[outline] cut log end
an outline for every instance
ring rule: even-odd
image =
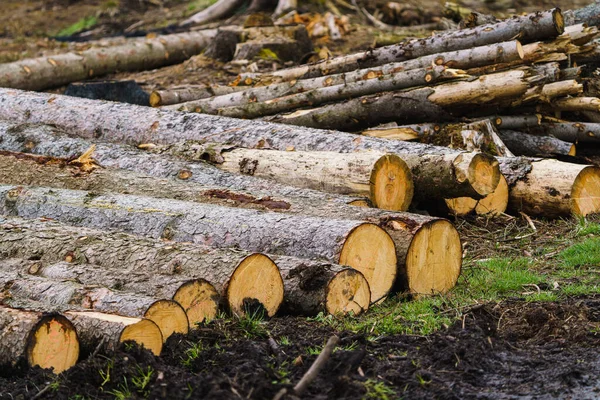
[[[27,348],[27,360],[29,365],[43,368],[52,369],[54,373],[58,374],[66,370],[75,365],[79,356],[79,343],[75,327],[72,324],[68,319],[60,315],[43,316],[36,325],[29,336]]]
[[[150,351],[157,356],[161,354],[163,343],[163,337],[160,328],[152,321],[148,319],[143,319],[138,322],[127,326],[122,332],[118,342],[133,341]]]
[[[575,215],[584,216],[591,214],[598,213],[600,210],[600,168],[591,166],[583,169],[577,176],[573,184],[571,193],[572,203],[572,211]]]
[[[197,324],[214,319],[218,310],[219,298],[219,294],[212,284],[203,279],[197,279],[185,283],[179,287],[172,299],[179,303],[185,311],[188,317],[189,322],[191,329],[195,328]]]
[[[468,197],[458,197],[460,198],[445,199],[446,205],[450,214],[461,217],[469,214],[474,211],[477,205],[478,201],[472,198]]]
[[[408,290],[413,294],[438,294],[445,293],[454,287],[460,274],[462,262],[462,248],[458,232],[448,220],[436,220],[423,226],[415,235],[409,247],[406,260],[406,273],[408,284]]]
[[[556,29],[557,35],[561,35],[564,33],[565,27],[564,18],[560,9],[556,8],[552,10],[552,16],[554,23],[554,25]]]
[[[187,316],[184,309],[177,302],[169,300],[159,300],[152,304],[145,313],[144,317],[154,322],[159,327],[163,337],[163,341],[166,341],[172,334],[177,333],[187,334],[189,330],[189,324]]]
[[[263,307],[268,317],[274,316],[283,302],[284,296],[284,283],[278,268],[276,264],[268,257],[262,254],[256,253],[247,257],[241,262],[233,273],[227,287],[227,299],[231,312],[239,316],[244,315],[247,311],[249,305],[255,305],[257,301]]]
[[[499,183],[501,173],[500,173],[498,161],[494,157],[479,153],[472,157],[472,159],[468,167],[468,179],[471,185],[476,192],[483,196],[485,196],[493,192]]]
[[[333,315],[353,313],[357,315],[369,309],[371,298],[371,294],[369,285],[363,274],[353,269],[346,269],[336,274],[334,278],[329,282],[327,290],[326,307],[327,312]]]
[[[380,158],[375,164],[371,173],[370,184],[371,200],[374,206],[383,209],[395,211],[403,211],[407,210],[412,200],[414,189],[412,175],[410,169],[404,161],[396,155],[389,154]]]
[[[523,46],[517,39],[516,44],[516,46],[517,52],[519,56],[520,59],[524,59],[525,57],[525,53],[523,47]]]
[[[487,214],[496,215],[501,214],[505,212],[507,208],[509,200],[509,190],[507,182],[504,176],[501,174],[499,183],[495,191],[479,201],[476,206],[475,209],[476,214],[481,215],[489,215]]]
[[[369,283],[371,294],[371,300],[375,302],[385,299],[392,287],[396,278],[397,270],[397,260],[394,242],[386,231],[376,225],[365,223],[355,228],[348,236],[344,244],[340,254],[339,264],[349,266],[361,272]]]
[[[576,148],[576,144],[573,144],[569,150],[568,155],[571,156],[576,156],[577,153]]]
[[[149,100],[150,106],[154,107],[158,107],[163,104],[162,103],[161,95],[157,91],[153,91],[150,95]]]

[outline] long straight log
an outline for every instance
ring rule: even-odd
[[[240,88],[225,86],[188,86],[188,87],[164,89],[162,90],[156,90],[151,93],[149,101],[152,107],[156,107],[187,102],[210,97],[225,95],[240,91]]]
[[[453,109],[479,106],[505,100],[518,99],[525,95],[535,81],[539,81],[539,77],[529,67],[495,74],[485,75],[471,81],[462,81],[442,84],[437,86],[410,90],[403,92],[392,92],[352,99],[342,103],[326,105],[316,108],[299,110],[290,114],[286,114],[265,118],[266,121],[309,127],[332,128],[348,131],[356,131],[366,127],[392,121],[405,124],[432,121],[451,121],[457,117],[452,114]]]
[[[137,294],[110,290],[102,287],[87,287],[73,281],[58,281],[20,273],[18,272],[31,267],[31,261],[16,259],[0,260],[1,269],[0,274],[0,280],[6,296],[4,303],[13,307],[30,309],[39,307],[45,311],[60,312],[72,310],[89,310],[139,318],[143,317],[151,320],[160,328],[164,341],[174,333],[188,333],[189,326],[187,317],[180,305],[173,301],[163,300]]]
[[[161,36],[155,39],[133,40],[126,44],[118,46],[105,48],[93,48],[77,54],[71,53],[40,58],[28,59],[0,65],[0,87],[15,88],[31,90],[41,90],[103,75],[117,71],[132,71],[152,69],[167,65],[179,63],[202,51],[216,34],[216,30],[208,30]]]
[[[239,92],[196,101],[192,101],[166,108],[174,110],[201,111],[209,114],[207,110],[217,110],[221,108],[244,105],[253,102],[259,102],[328,87],[381,78],[387,76],[394,76],[405,71],[428,68],[433,65],[459,69],[472,68],[490,64],[511,62],[517,60],[521,60],[523,52],[520,42],[514,40],[512,41],[426,56],[402,62],[385,64],[379,67],[362,69],[348,72],[309,79],[295,80],[288,82],[282,82],[245,89],[243,85],[234,87]]]
[[[292,146],[299,151],[333,151],[345,153],[368,149],[390,152],[402,157],[427,154],[434,157],[420,159],[413,162],[405,158],[413,173],[416,193],[432,197],[430,181],[436,180],[435,190],[449,197],[469,196],[474,197],[484,196],[494,190],[499,178],[499,173],[492,158],[480,154],[470,155],[440,147],[390,141],[347,134],[341,132],[316,130],[297,127],[278,125],[255,121],[245,121],[199,114],[187,114],[123,104],[81,99],[72,99],[65,96],[29,93],[8,89],[0,89],[0,118],[14,121],[51,123],[84,137],[129,143],[135,145],[146,143],[170,144],[188,140],[195,140],[225,143],[246,148],[268,147],[284,151]],[[489,174],[467,173],[472,166],[489,172]]]
[[[100,350],[107,352],[114,352],[122,342],[132,341],[147,349],[157,356],[161,354],[163,343],[163,337],[160,329],[152,320],[141,318],[132,318],[111,314],[101,313],[90,311],[69,311],[64,314],[73,324],[77,330],[78,335],[81,345],[83,354],[89,354],[100,346]]]
[[[542,122],[540,126],[531,130],[532,133],[541,133],[553,136],[561,140],[572,143],[596,143],[600,142],[600,124],[596,123],[574,122]]]
[[[90,199],[90,192],[52,189],[54,190],[4,186],[2,190],[2,205],[1,210],[4,214],[32,218],[44,216],[80,226],[93,226],[103,229],[121,230],[143,236],[206,244],[216,247],[240,247],[247,250],[308,258],[324,259],[337,264],[350,266],[362,272],[369,281],[373,298],[378,299],[386,296],[395,281],[397,266],[397,260],[394,242],[386,231],[374,224],[353,220],[330,219],[265,212],[143,197],[119,195],[103,195]]]
[[[499,133],[501,139],[514,154],[522,156],[539,157],[551,158],[560,155],[564,155],[575,156],[576,152],[576,148],[574,144],[557,139],[551,136],[544,136],[532,135],[516,131],[508,130],[501,130]]]
[[[7,366],[10,365],[15,366],[23,359],[30,367],[37,366],[47,369],[51,369],[56,375],[75,365],[79,356],[79,343],[75,327],[68,319],[59,314],[46,314],[38,312],[14,309],[0,304],[0,364]]]
[[[234,175],[206,164],[177,161],[173,158],[147,153],[117,145],[104,145],[99,143],[94,154],[99,163],[105,167],[120,168],[160,177],[171,177],[177,180],[171,182],[154,178],[155,184],[149,185],[150,178],[146,175],[122,174],[124,180],[103,180],[103,187],[75,186],[102,193],[108,191],[181,199],[230,206],[261,209],[296,214],[342,219],[349,218],[371,222],[385,229],[394,241],[398,263],[398,288],[416,293],[442,293],[453,287],[460,272],[462,249],[456,229],[446,220],[406,213],[392,212],[349,205],[349,200],[355,198],[290,187],[248,176]],[[0,123],[0,139],[0,148],[16,151],[28,151],[49,156],[77,158],[88,149],[91,143],[81,139],[63,137],[57,129],[47,126],[4,124]],[[61,175],[58,169],[40,175],[47,177],[47,185],[62,188],[67,180],[56,181]],[[17,183],[19,174],[11,174],[5,178]],[[460,171],[461,163],[457,160],[455,170]],[[95,169],[90,177],[104,170]],[[45,165],[44,172],[51,166]],[[439,157],[435,162],[440,166]],[[191,197],[185,195],[191,192]]]
[[[548,159],[534,159],[520,157],[516,158],[499,158],[502,171],[508,182],[510,193],[509,207],[515,210],[522,211],[530,215],[541,216],[551,218],[571,215],[586,216],[600,211],[600,168],[593,166],[574,164]]]
[[[397,44],[350,55],[338,57],[317,63],[282,70],[269,74],[281,77],[285,80],[302,79],[343,72],[411,59],[427,55],[469,48],[517,39],[524,43],[528,43],[553,38],[563,33],[564,27],[562,15],[559,9],[555,8],[551,10],[508,19],[497,23],[484,25],[475,28],[465,29],[444,33],[421,39],[415,39]],[[242,74],[242,81],[246,78]]]
[[[271,115],[307,106],[313,106],[382,92],[399,90],[434,84],[455,78],[464,77],[463,71],[451,69],[441,66],[436,66],[427,68],[404,71],[374,79],[370,79],[330,86],[267,100],[263,102],[251,102],[237,106],[222,108],[213,108],[211,103],[207,101],[205,106],[189,110],[185,105],[177,109],[181,111],[195,111],[210,114],[216,114],[236,118],[255,118],[267,115]]]

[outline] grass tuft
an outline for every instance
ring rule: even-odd
[[[79,21],[72,25],[60,31],[57,35],[59,37],[70,36],[75,34],[89,29],[96,25],[99,22],[95,16],[89,16],[79,20]]]

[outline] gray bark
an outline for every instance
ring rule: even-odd
[[[150,96],[150,105],[156,107],[187,102],[200,99],[207,98],[214,96],[220,96],[230,94],[240,90],[236,87],[222,86],[188,86],[190,87],[177,88],[173,88],[153,91]]]
[[[551,158],[560,155],[571,155],[573,144],[548,136],[538,136],[510,130],[501,130],[498,135],[506,145],[514,154],[522,156],[543,157]]]

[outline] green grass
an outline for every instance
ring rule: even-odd
[[[363,384],[367,393],[363,397],[363,399],[390,400],[397,398],[395,391],[389,387],[383,382],[371,379],[367,379]]]
[[[574,268],[592,266],[600,266],[600,238],[591,237],[585,240],[572,246],[560,253],[559,257],[562,261],[562,266],[569,268]]]
[[[56,36],[69,36],[89,29],[96,25],[99,22],[95,16],[89,16],[79,20],[79,21],[68,27],[60,31]]]
[[[600,235],[600,224],[596,223],[589,223],[583,222],[580,226],[577,232],[577,236],[599,235]]]

